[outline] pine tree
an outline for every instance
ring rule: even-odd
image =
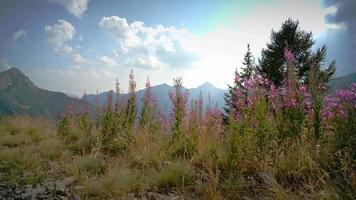
[[[299,21],[294,21],[291,19],[287,19],[282,25],[281,29],[277,31],[272,30],[271,37],[271,42],[267,44],[267,48],[262,50],[261,57],[259,61],[259,70],[262,75],[272,81],[277,86],[281,86],[283,83],[286,66],[283,54],[285,49],[288,48],[295,56],[293,63],[295,67],[297,79],[298,82],[308,82],[308,73],[312,66],[318,67],[326,76],[323,82],[329,81],[335,70],[335,61],[332,62],[325,68],[326,47],[324,46],[313,52],[312,48],[315,43],[312,37],[313,37],[312,32],[307,32],[301,29],[299,25]]]
[[[224,118],[224,123],[227,123],[230,115],[236,113],[238,109],[236,104],[234,102],[238,101],[237,100],[237,96],[235,92],[237,89],[242,87],[242,85],[241,78],[237,69],[236,67],[235,72],[235,77],[233,86],[229,85],[228,86],[228,92],[224,94],[225,106],[224,108],[225,114],[223,118]]]
[[[324,85],[322,86],[327,86],[327,84],[332,78],[336,71],[336,64],[335,60],[331,61],[331,63],[329,63],[327,67],[325,67],[326,55],[327,48],[324,44],[323,46],[317,49],[311,56],[308,64],[310,67],[310,69],[314,69],[316,74],[316,79],[315,81],[319,84]],[[306,82],[309,82],[309,78],[310,76],[309,75],[307,80],[306,78]],[[309,70],[307,74],[309,74],[310,70]]]
[[[239,109],[235,103],[237,100],[236,90],[238,89],[244,93],[245,95],[247,92],[244,88],[244,81],[245,81],[253,77],[256,73],[256,69],[253,55],[250,48],[250,44],[247,45],[247,50],[242,63],[243,67],[242,68],[241,67],[242,71],[240,74],[236,68],[235,72],[235,76],[234,85],[232,86],[228,85],[229,89],[227,93],[226,92],[224,97],[225,101],[225,105],[224,110],[225,111],[224,122],[228,122],[228,116],[237,112],[238,108]]]
[[[244,57],[244,59],[242,63],[243,64],[241,76],[242,81],[246,80],[252,77],[255,73],[255,63],[254,58],[251,51],[250,46],[250,44],[248,44],[247,47],[247,51]]]

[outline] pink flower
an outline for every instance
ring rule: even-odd
[[[276,111],[277,109],[278,101],[277,103],[278,91],[278,87],[277,89],[273,83],[270,86],[268,93],[268,98],[271,103],[271,104],[273,111]]]
[[[215,133],[221,132],[219,130],[223,129],[222,128],[222,120],[221,116],[222,114],[217,105],[216,104],[215,108],[211,108],[209,107],[205,113],[204,119],[205,123],[210,129],[213,128],[213,129],[215,128],[218,130],[208,130]]]
[[[175,95],[174,91],[170,89],[168,93],[170,100],[174,101],[173,100],[175,99]]]
[[[295,57],[293,53],[287,48],[286,48],[284,52],[284,56],[285,60],[289,63],[292,63],[294,61]]]
[[[355,109],[356,107],[356,84],[351,84],[351,85],[348,89],[344,90],[340,90],[338,91],[336,96],[334,97],[325,97],[324,102],[325,100],[325,105],[322,111],[322,115],[323,119],[329,120],[335,118],[335,117],[340,118],[342,119],[347,117],[348,110],[351,109]]]
[[[299,93],[300,91],[303,95],[304,94],[307,92],[307,86],[303,84],[304,85],[300,85],[299,88]]]
[[[241,80],[241,78],[238,73],[236,73],[235,78],[235,83],[239,83]]]
[[[323,84],[319,84],[318,87],[319,90],[322,91],[326,91],[327,89],[327,87]]]

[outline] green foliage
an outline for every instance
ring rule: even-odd
[[[321,112],[323,101],[324,95],[319,91],[318,86],[319,88],[319,83],[318,78],[322,78],[322,77],[316,68],[312,68],[309,73],[309,86],[311,93],[312,102],[313,116],[313,120],[314,134],[316,139],[319,139],[321,134]]]
[[[64,177],[74,177],[75,182],[71,189],[83,199],[112,199],[151,198],[148,194],[173,194],[180,198],[187,198],[206,199],[322,199],[354,199],[356,188],[355,154],[356,144],[356,111],[354,105],[346,100],[339,108],[346,112],[332,120],[322,119],[324,92],[320,91],[320,84],[324,84],[331,78],[334,71],[334,64],[325,69],[320,68],[326,49],[322,48],[313,53],[309,50],[313,44],[311,34],[298,30],[298,23],[288,20],[282,27],[281,31],[272,33],[272,43],[267,46],[274,49],[265,50],[263,59],[267,59],[267,63],[277,63],[281,60],[268,60],[268,54],[273,57],[284,51],[284,41],[294,41],[288,45],[296,55],[296,64],[288,63],[287,84],[287,97],[292,99],[279,99],[276,92],[276,108],[273,104],[266,89],[271,85],[259,82],[250,84],[249,92],[246,82],[255,72],[253,61],[249,46],[243,63],[245,67],[241,76],[235,71],[237,78],[226,94],[228,121],[225,126],[221,126],[220,116],[209,107],[205,111],[202,105],[202,100],[192,101],[189,112],[186,106],[188,95],[183,89],[181,78],[174,79],[174,91],[169,95],[172,102],[172,124],[164,124],[168,119],[158,119],[156,107],[150,103],[152,95],[150,90],[146,90],[142,111],[137,125],[136,120],[135,80],[131,71],[129,86],[130,94],[125,107],[119,100],[120,91],[117,84],[115,105],[112,101],[113,93],[109,93],[107,105],[103,111],[97,110],[94,122],[87,110],[77,113],[68,112],[63,118],[58,119],[56,132],[53,124],[27,117],[0,118],[0,180],[20,185],[31,184],[42,184],[45,178],[60,179]],[[300,90],[294,69],[295,65],[298,71],[298,80],[308,83],[311,94],[312,113],[305,112],[303,102],[305,98]],[[236,106],[237,97],[234,92],[238,88],[242,90],[242,107]],[[312,61],[316,67],[309,69],[303,64]],[[276,73],[274,81],[278,81],[279,66],[271,74]],[[283,100],[296,99],[290,106]],[[233,115],[238,108],[239,116]]]
[[[182,79],[180,78],[176,78],[178,79],[174,79],[174,85],[175,91],[171,95],[171,99],[173,107],[172,109],[173,111],[173,118],[172,133],[173,131],[172,141],[173,143],[176,139],[180,138],[183,133],[183,128],[184,118],[186,110],[186,96],[184,96],[183,92],[182,83]]]
[[[80,156],[82,157],[74,158],[73,162],[65,166],[65,170],[68,175],[73,176],[74,176],[77,181],[80,181],[86,177],[92,175],[96,175],[101,174],[105,172],[105,168],[104,161],[100,158],[96,158],[92,156]]]
[[[153,181],[153,185],[155,185],[159,187],[160,188],[164,188],[181,187],[186,186],[192,183],[192,179],[193,173],[189,166],[188,166],[183,163],[181,163],[177,162],[179,163],[174,163],[165,167],[160,171],[152,175],[151,180]]]
[[[235,79],[233,86],[229,85],[228,86],[228,90],[224,95],[225,106],[224,107],[224,121],[226,125],[229,121],[229,118],[233,116],[233,113],[236,113],[237,109],[238,109],[236,104],[232,103],[237,101],[237,97],[235,93],[236,89],[241,86]],[[239,76],[239,74],[236,67],[235,73],[235,77],[238,76]]]
[[[246,101],[247,95],[247,90],[244,83],[247,80],[252,78],[257,72],[253,55],[250,48],[250,44],[248,44],[247,47],[247,51],[245,55],[244,56],[242,71],[241,73],[238,72],[236,67],[234,79],[234,85],[232,86],[228,85],[229,88],[227,93],[224,94],[225,105],[224,109],[225,113],[224,119],[225,123],[228,123],[228,118],[232,116],[237,115],[236,114],[240,108],[236,105],[236,103],[240,97],[237,96],[236,91],[238,89],[243,93],[242,97],[245,98],[241,101]]]
[[[57,124],[58,135],[59,135],[64,138],[68,136],[70,129],[70,120],[66,115],[64,118],[60,119],[58,119]]]
[[[250,48],[250,44],[248,44],[247,47],[247,51],[245,55],[244,54],[244,59],[242,63],[243,64],[242,71],[241,75],[240,75],[242,80],[246,80],[251,78],[256,72],[255,65],[254,57],[253,56]]]
[[[140,128],[144,128],[148,130],[149,130],[150,135],[154,135],[155,133],[159,131],[159,123],[157,118],[158,114],[158,106],[156,102],[156,100],[151,90],[151,85],[149,79],[147,77],[146,88],[143,99],[142,98],[143,103],[140,116],[139,119],[139,124]]]
[[[298,21],[293,21],[292,19],[288,19],[283,23],[281,28],[277,31],[272,30],[271,37],[271,42],[267,44],[267,48],[262,50],[259,69],[262,75],[272,81],[277,86],[282,85],[285,71],[284,51],[287,47],[295,55],[295,59],[294,63],[296,67],[298,80],[303,81],[308,81],[308,73],[311,67],[317,67],[321,69],[325,61],[326,53],[326,47],[324,46],[313,52],[312,48],[315,43],[312,37],[312,33],[301,30]],[[328,80],[335,71],[335,62],[332,62],[325,72],[325,80]]]
[[[279,113],[276,114],[278,131],[278,137],[282,139],[284,138],[291,137],[298,137],[302,131],[304,127],[306,118],[304,114],[303,108],[299,106],[298,106],[294,108],[289,108],[283,109],[283,111]]]
[[[134,80],[134,78],[133,71],[131,70],[129,78],[130,78],[129,85],[129,95],[125,111],[125,125],[127,129],[127,130],[129,133],[132,129],[134,125],[136,116],[136,95],[135,93],[136,83]]]
[[[335,133],[335,140],[336,149],[343,151],[345,151],[349,153],[353,161],[355,161],[356,157],[356,151],[355,153],[356,145],[356,108],[346,103],[343,103],[342,107],[346,108],[346,113],[345,113],[347,117],[344,119],[336,119],[336,121],[331,122],[332,128],[334,129]]]

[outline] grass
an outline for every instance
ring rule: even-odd
[[[87,156],[74,157],[72,161],[65,165],[65,171],[68,176],[74,176],[76,180],[80,182],[83,179],[92,176],[96,175],[103,174],[105,170],[105,166],[104,161],[100,158],[96,158],[92,156],[89,156],[85,155]]]
[[[51,123],[41,119],[32,119],[28,117],[3,118],[0,122],[0,157],[1,181],[19,184],[39,184],[51,177],[58,179],[66,177],[74,177],[75,183],[72,189],[83,199],[129,199],[135,196],[149,192],[165,194],[171,193],[189,199],[189,194],[193,194],[200,199],[351,199],[355,196],[355,175],[354,160],[346,151],[336,150],[335,141],[330,139],[328,134],[319,140],[317,145],[305,127],[299,137],[280,140],[271,140],[261,147],[258,138],[258,128],[249,129],[240,125],[230,130],[224,135],[211,133],[211,129],[199,128],[194,138],[195,144],[194,150],[189,153],[178,156],[173,152],[177,148],[185,149],[186,141],[178,143],[180,147],[172,146],[170,138],[165,132],[159,131],[153,136],[145,129],[138,129],[132,137],[127,152],[122,152],[115,154],[107,154],[98,146],[97,137],[100,133],[95,130],[89,134],[74,126],[70,128],[70,132],[64,138],[57,134]],[[186,138],[191,139],[190,130],[185,128],[183,132]],[[335,159],[336,154],[339,159]]]
[[[153,185],[163,189],[176,188],[192,185],[193,172],[192,168],[187,163],[175,162],[176,163],[171,163],[166,166],[162,169],[157,172],[153,172],[150,179],[151,180]]]

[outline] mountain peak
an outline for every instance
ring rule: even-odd
[[[209,82],[206,82],[204,83],[198,87],[196,87],[200,89],[205,88],[217,88]]]
[[[14,79],[26,79],[28,81],[32,83],[29,79],[22,71],[17,68],[13,68],[15,67],[11,68],[5,71],[1,72],[0,71],[0,76],[3,77],[7,77],[12,79],[16,78]]]
[[[13,67],[4,71],[0,72],[0,74],[12,73],[16,73],[23,74],[19,69]]]
[[[28,114],[32,116],[41,116],[53,118],[57,115],[65,110],[67,106],[73,101],[77,99],[69,97],[62,93],[58,92],[54,92],[38,88],[22,71],[16,68],[12,68],[7,70],[0,73],[0,115],[5,115]]]
[[[1,89],[2,88],[7,87],[13,85],[30,88],[36,88],[36,87],[28,77],[20,70],[16,68],[11,68],[7,70],[0,73],[0,82],[2,85]]]

